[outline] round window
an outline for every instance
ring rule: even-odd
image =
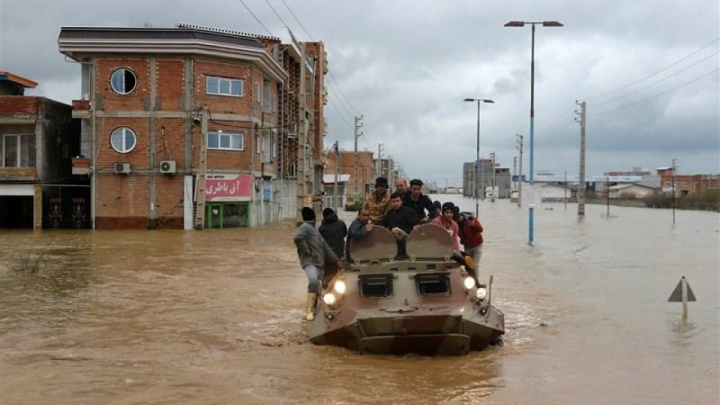
[[[110,81],[111,81],[111,86],[114,92],[118,94],[128,94],[135,90],[137,84],[137,80],[136,76],[134,72],[128,69],[124,68],[119,68],[112,73]]]
[[[120,153],[127,153],[131,151],[135,148],[137,139],[135,134],[130,128],[124,127],[117,128],[111,133],[110,140],[111,145],[114,150]]]

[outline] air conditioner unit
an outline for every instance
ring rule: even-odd
[[[115,173],[118,174],[127,174],[131,173],[131,168],[130,163],[129,163],[117,162],[119,163],[115,163],[114,168]]]
[[[160,164],[160,173],[167,174],[172,174],[176,173],[176,161],[161,161]]]

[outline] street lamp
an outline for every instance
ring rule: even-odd
[[[531,82],[530,105],[530,147],[529,151],[530,157],[529,179],[530,189],[534,191],[534,103],[534,54],[535,32],[535,26],[539,24],[545,27],[561,27],[564,25],[557,21],[541,21],[537,22],[517,21],[509,21],[503,26],[508,27],[523,27],[526,25],[532,25],[531,48]],[[533,232],[534,216],[534,203],[528,204],[529,214],[529,231],[528,244],[532,245],[534,238]]]
[[[480,129],[480,103],[494,103],[494,101],[490,99],[466,98],[463,102],[477,102],[477,127],[476,150],[476,158],[474,167],[473,180],[473,189],[475,200],[475,215],[477,219],[479,212],[479,207],[477,187],[477,167],[479,162],[480,156],[479,151]]]

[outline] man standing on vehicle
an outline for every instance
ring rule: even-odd
[[[386,214],[390,207],[390,193],[388,190],[388,180],[384,177],[377,177],[375,185],[376,189],[366,198],[363,207],[368,209],[370,214],[370,219],[373,224],[381,224]]]
[[[344,257],[345,238],[347,234],[347,228],[345,222],[340,220],[334,210],[328,207],[323,210],[323,220],[318,230],[338,258]],[[325,264],[323,281],[323,285],[329,285],[329,281],[336,275],[337,269],[334,262],[330,261]]]
[[[324,265],[326,261],[336,262],[338,269],[342,269],[342,262],[333,251],[319,232],[315,227],[315,213],[313,209],[308,207],[303,207],[301,213],[304,222],[300,226],[293,239],[297,248],[297,252],[300,263],[307,276],[308,280],[306,308],[306,321],[313,321],[315,316],[314,312],[317,295],[321,289],[321,282],[324,272]]]
[[[430,198],[422,193],[423,182],[418,179],[412,179],[410,182],[410,190],[404,197],[403,205],[412,209],[415,211],[422,222],[428,222],[436,217],[436,211]]]
[[[484,240],[482,235],[483,227],[477,218],[475,218],[471,212],[461,212],[458,217],[458,222],[460,242],[464,245],[464,252],[472,257],[473,260],[474,276],[476,280],[478,279],[477,275],[479,274],[478,268],[482,254],[482,249]]]

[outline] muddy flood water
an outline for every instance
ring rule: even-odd
[[[494,276],[493,303],[507,315],[504,345],[462,357],[366,356],[341,348],[311,345],[305,336],[303,314],[306,280],[298,264],[292,239],[295,224],[285,223],[263,228],[201,231],[38,231],[0,230],[0,404],[465,404],[717,404],[720,400],[720,214],[708,212],[676,211],[676,226],[672,225],[672,211],[614,207],[587,205],[585,219],[578,222],[576,205],[546,204],[536,210],[535,247],[527,246],[527,211],[506,200],[481,202],[480,210],[486,239],[480,277]],[[681,304],[666,302],[682,275],[686,277],[698,301],[689,304],[687,321],[681,320]],[[453,200],[465,210],[474,210],[474,201],[457,196],[432,196],[432,200]],[[342,213],[348,225],[355,213]]]

